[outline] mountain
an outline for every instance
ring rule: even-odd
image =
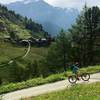
[[[0,5],[0,36],[1,38],[6,37],[12,35],[14,36],[12,37],[17,36],[19,38],[28,38],[32,36],[41,35],[41,36],[47,34],[43,29],[41,25],[34,22],[30,19],[29,19],[26,17],[22,17],[21,15],[17,14],[13,11],[6,9],[8,8],[2,5]]]
[[[20,14],[24,16],[27,16],[28,18],[32,18],[33,21],[34,19],[34,21],[39,23],[42,24],[44,29],[51,34],[53,34],[53,35],[60,31],[61,29],[62,28],[66,30],[74,23],[76,18],[79,13],[77,9],[64,9],[56,7],[54,7],[45,2],[46,1],[40,0],[23,0],[25,1],[20,1],[12,3],[7,5],[8,8],[15,11]]]

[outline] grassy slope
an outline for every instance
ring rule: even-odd
[[[8,43],[1,43],[0,41],[0,63],[8,61],[12,58],[19,57],[17,56],[23,55],[26,49],[25,47],[13,46],[12,44]],[[47,49],[49,48],[43,47],[39,48],[37,47],[32,47],[30,52],[29,55],[25,58],[28,60],[37,60],[44,57],[47,52]]]
[[[8,35],[12,32],[14,32],[14,35],[15,33],[18,37],[23,39],[28,38],[32,36],[31,34],[34,33],[30,30],[32,29],[27,29],[26,26],[28,24],[31,22],[31,25],[33,22],[33,30],[35,30],[34,34],[37,36],[42,36],[40,37],[44,36],[45,32],[41,27],[42,27],[42,26],[25,18],[20,15],[17,14],[13,11],[9,10],[5,7],[0,5],[0,38],[4,38],[6,36],[10,36]]]
[[[88,84],[80,85],[76,85],[71,87],[71,88],[60,91],[55,92],[39,96],[25,99],[23,100],[100,100],[100,82],[98,83]]]
[[[0,37],[2,37],[2,38],[6,36],[9,36],[9,31],[7,30],[11,30],[15,32],[19,37],[20,38],[27,38],[31,37],[30,31],[26,30],[23,25],[20,25],[20,26],[16,24],[12,23],[12,22],[5,18],[1,18],[3,19],[0,19],[0,23],[2,23],[2,24],[5,28],[5,30],[4,31],[0,31]]]
[[[2,63],[6,63],[12,59],[24,54],[27,48],[18,46],[15,46],[9,43],[1,43],[0,41],[0,65],[2,65]],[[24,62],[20,62],[20,64],[24,65],[22,66],[27,66],[28,63],[31,62],[29,63],[33,62],[34,64],[34,60],[38,60],[42,58],[44,58],[44,57],[48,50],[48,48],[44,47],[39,47],[41,48],[35,47],[31,47],[31,51],[30,52],[27,56],[28,57],[24,58]],[[5,82],[7,85],[7,80],[9,77],[10,73],[9,72],[9,68],[7,68],[11,66],[0,66],[0,77],[2,77],[5,85]]]

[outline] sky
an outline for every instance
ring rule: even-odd
[[[86,2],[88,6],[95,6],[96,5],[100,7],[100,0],[43,0],[46,2],[56,7],[67,8],[75,8],[79,9],[79,10],[83,8],[83,7]],[[0,0],[0,3],[6,4],[17,1],[24,1],[22,0]],[[25,0],[25,1],[26,1],[27,0]]]

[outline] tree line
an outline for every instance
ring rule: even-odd
[[[96,6],[89,8],[86,4],[78,17],[77,16],[76,23],[74,23],[68,31],[69,32],[64,32],[62,29],[60,33],[56,38],[56,41],[50,48],[48,55],[46,57],[46,66],[50,66],[50,72],[52,69],[54,73],[55,72],[58,70],[58,71],[62,69],[64,71],[66,71],[70,65],[71,64],[77,62],[81,63],[80,64],[80,66],[86,66],[100,64],[100,31],[100,8]]]

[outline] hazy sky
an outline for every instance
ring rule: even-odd
[[[0,3],[6,4],[17,1],[23,1],[21,0],[0,0]]]
[[[68,8],[76,8],[81,9],[85,3],[86,1],[87,3],[87,5],[90,6],[96,5],[100,7],[100,0],[43,0],[50,4],[57,7]],[[17,1],[24,1],[22,0],[0,0],[0,3],[4,3],[3,4]],[[26,1],[27,0],[25,0],[25,1]]]

